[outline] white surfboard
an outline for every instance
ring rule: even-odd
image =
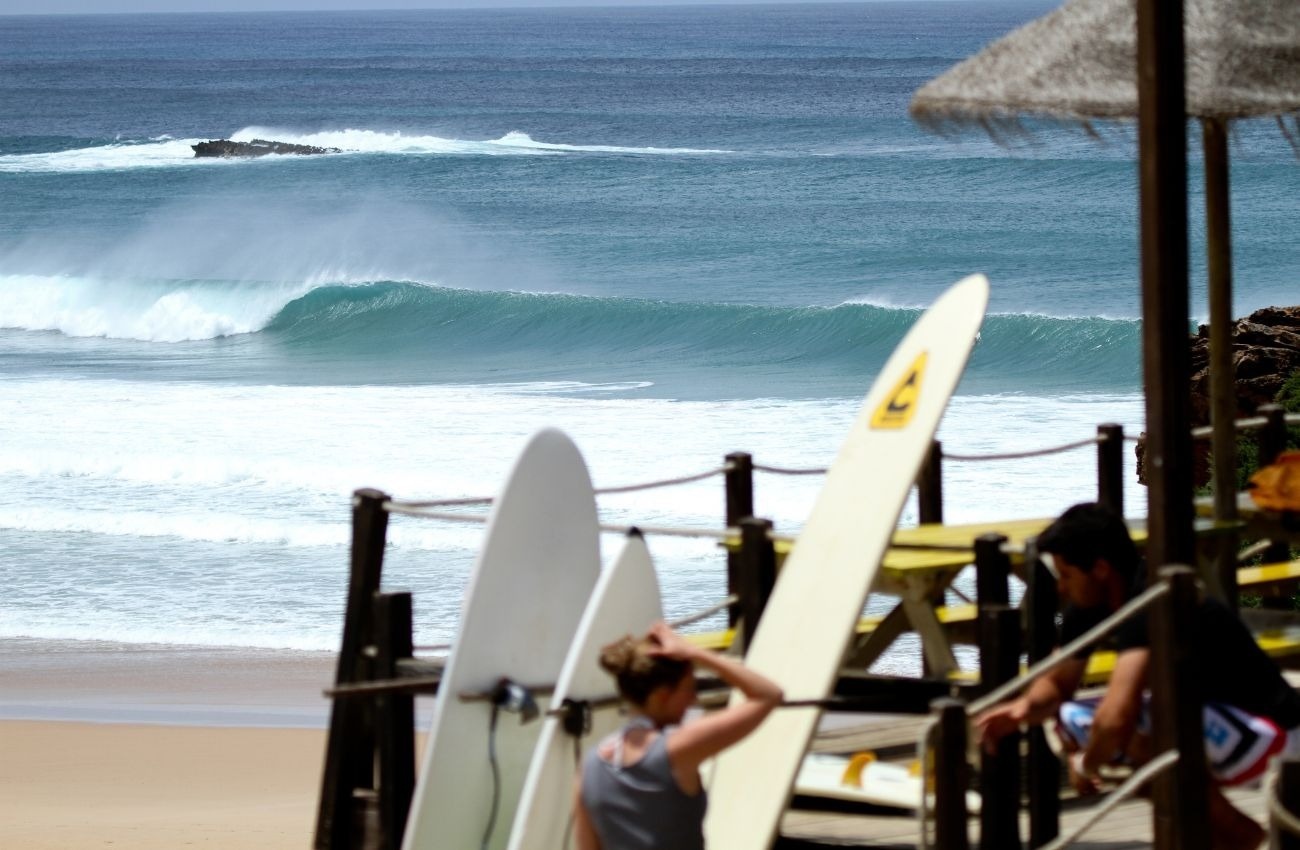
[[[853,802],[860,802],[882,807],[913,811],[920,807],[926,784],[919,772],[909,765],[878,761],[863,752],[854,756],[823,754],[809,754],[802,762],[794,786],[794,794]],[[967,792],[967,807],[972,812],[980,810],[980,796],[974,792]],[[933,811],[933,791],[929,793],[931,811]]]
[[[494,503],[484,544],[467,587],[460,628],[439,689],[403,844],[404,850],[478,850],[490,827],[489,848],[504,848],[524,778],[542,723],[522,724],[517,714],[498,713],[494,739],[499,782],[494,780],[489,754],[491,702],[461,700],[461,694],[490,692],[503,676],[525,685],[551,685],[555,682],[599,572],[599,531],[593,490],[584,460],[568,437],[553,428],[537,432],[516,462],[501,496]]]
[[[596,700],[614,694],[613,680],[598,664],[599,649],[626,634],[641,635],[662,615],[660,591],[653,565],[641,534],[630,534],[618,559],[602,573],[578,629],[556,687],[551,704],[559,706],[563,699]],[[577,774],[576,756],[617,728],[622,720],[618,705],[610,704],[592,708],[590,730],[577,741],[563,729],[560,717],[547,717],[524,786],[508,846],[509,850],[565,850],[572,844],[569,828],[574,779]]]
[[[746,664],[776,680],[790,699],[822,698],[831,692],[847,645],[896,525],[899,514],[952,393],[962,374],[987,305],[988,284],[983,275],[973,275],[952,286],[925,312],[900,343],[876,379],[851,430],[829,472],[808,519],[784,565],[746,655]],[[821,710],[815,708],[788,708],[775,711],[756,732],[717,758],[711,774],[705,832],[709,850],[764,850],[771,845]]]

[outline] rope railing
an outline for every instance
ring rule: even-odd
[[[719,613],[736,604],[739,600],[739,594],[731,594],[720,601],[712,605],[668,622],[669,628],[678,629],[705,620]],[[453,644],[448,643],[441,644],[419,645],[412,647],[416,651],[444,652],[453,649]]]
[[[1133,772],[1124,782],[1108,794],[1103,802],[1070,832],[1060,836],[1042,847],[1042,850],[1061,850],[1073,843],[1118,806],[1138,793],[1146,783],[1178,762],[1180,753],[1176,750],[1167,750],[1154,758]]]
[[[1024,673],[965,706],[966,717],[978,714],[1023,690],[1043,675],[1072,660],[1076,654],[1103,639],[1132,617],[1142,612],[1153,603],[1169,594],[1169,584],[1163,581],[1150,587],[1118,609],[1104,620],[1050,656],[1030,666]],[[938,726],[938,719],[932,716],[922,729],[918,742],[918,760],[921,765],[928,765],[931,741]],[[928,794],[923,794],[917,810],[921,850],[929,850],[930,846],[927,828],[929,813]],[[1155,774],[1169,765],[1162,764],[1152,769]],[[1117,792],[1128,786],[1127,782]],[[1136,783],[1134,790],[1142,784]]]
[[[612,495],[688,484],[725,474],[733,469],[731,464],[726,464],[699,473],[638,483],[593,489],[596,495]],[[387,504],[399,506],[403,509],[426,509],[430,508],[489,505],[495,501],[495,497],[486,496],[482,497],[462,497],[432,500],[391,502]]]
[[[1038,449],[1010,452],[986,454],[960,454],[944,452],[942,459],[956,461],[999,461],[1025,459],[1050,455],[1074,450],[1106,441],[1107,437],[1098,435],[1093,437],[1055,446]]]
[[[721,542],[739,538],[740,530],[733,528],[714,529],[665,526],[652,526],[638,523],[630,524],[598,523],[599,530],[606,533],[627,534],[636,529],[645,535],[709,539]],[[414,506],[410,503],[389,500],[383,503],[384,509],[389,513],[417,518],[481,524],[487,522],[489,515],[482,513],[462,513],[432,510]]]
[[[1067,452],[1106,442],[1110,438],[1102,433],[1096,436],[1047,447],[1010,452],[999,452],[982,454],[943,452],[943,460],[958,462],[990,462],[1029,459]],[[494,496],[474,496],[420,501],[392,500],[385,503],[385,509],[392,513],[433,518],[448,518],[428,510],[437,508],[482,506],[494,504]],[[593,491],[598,495],[613,495],[686,485],[729,473],[735,469],[732,463],[726,464],[696,473],[630,484],[598,488]],[[766,464],[753,464],[754,471],[777,475],[795,477],[827,474],[828,467],[788,467]],[[1267,417],[1256,416],[1234,420],[1234,424],[1237,431],[1257,430],[1268,426]],[[1213,433],[1213,426],[1201,426],[1191,430],[1192,439],[1209,439]],[[1284,419],[1288,425],[1300,425],[1300,414],[1287,414]],[[1127,442],[1140,442],[1143,437],[1127,434],[1122,438]]]
[[[968,714],[977,714],[1018,693],[1041,676],[1072,660],[1074,655],[1108,636],[1128,619],[1142,612],[1151,604],[1168,594],[1169,588],[1167,582],[1161,581],[1134,597],[1110,616],[1052,655],[1029,667],[1021,676],[1006,683],[980,698],[973,701],[967,707]]]
[[[638,484],[632,484],[613,487],[596,488],[594,492],[598,495],[609,495],[647,490],[688,484],[725,474],[733,469],[731,464],[724,465],[704,472],[677,477],[657,480]]]
[[[1267,801],[1271,825],[1295,838],[1300,838],[1300,819],[1288,809],[1281,799],[1278,792],[1278,775],[1275,771],[1267,781],[1265,794]]]
[[[1268,418],[1260,416],[1234,419],[1234,429],[1239,432],[1263,429],[1268,425]],[[1213,436],[1213,425],[1194,427],[1191,432],[1192,439],[1207,439]]]
[[[804,476],[825,474],[829,468],[824,467],[793,468],[759,464],[753,464],[753,470],[779,475],[790,476]]]

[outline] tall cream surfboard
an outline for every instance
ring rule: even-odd
[[[574,444],[560,431],[548,428],[536,434],[521,454],[491,512],[486,537],[467,587],[459,631],[440,686],[403,844],[404,850],[478,850],[492,823],[488,848],[504,849],[524,778],[542,723],[521,724],[517,714],[499,712],[493,739],[500,782],[494,780],[489,755],[491,704],[486,701],[464,701],[460,694],[490,692],[503,676],[525,685],[550,685],[556,680],[599,572],[599,531],[594,494],[586,466]]]
[[[600,575],[558,680],[552,704],[559,705],[563,699],[594,700],[613,694],[612,678],[598,664],[600,648],[626,634],[642,635],[654,621],[662,618],[660,590],[652,562],[640,532],[630,534],[618,559]],[[518,806],[508,850],[569,850],[565,843],[568,836],[574,777],[577,773],[574,738],[563,729],[560,718],[548,717],[542,730]],[[577,740],[576,753],[584,753],[589,746],[616,729],[622,720],[618,705],[606,705],[592,709],[590,731]]]
[[[790,699],[820,698],[830,694],[847,646],[911,486],[966,363],[987,305],[989,285],[983,275],[972,275],[955,284],[926,311],[900,343],[876,379],[849,434],[830,469],[810,515],[784,565],[746,655],[746,664],[776,680]],[[771,845],[821,710],[814,708],[792,708],[775,711],[756,732],[717,758],[711,774],[705,832],[709,850],[763,850]]]

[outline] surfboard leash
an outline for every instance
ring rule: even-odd
[[[490,811],[486,829],[481,842],[481,850],[487,850],[495,825],[498,813],[500,793],[500,774],[495,745],[495,736],[500,708],[500,703],[494,699],[490,713],[488,739],[488,756],[493,786]]]

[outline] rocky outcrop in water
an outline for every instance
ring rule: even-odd
[[[1236,321],[1233,328],[1233,360],[1235,368],[1237,412],[1239,417],[1252,415],[1258,406],[1273,402],[1285,381],[1300,368],[1300,306],[1288,307],[1266,307]],[[1208,326],[1202,325],[1191,339],[1191,401],[1193,425],[1210,424],[1210,391]]]
[[[217,140],[201,142],[192,146],[196,157],[257,157],[271,154],[284,155],[311,155],[341,152],[336,148],[327,148],[257,139],[247,142],[239,142],[228,140]]]
[[[1252,416],[1260,405],[1274,402],[1287,379],[1300,370],[1300,306],[1263,308],[1235,322],[1233,328],[1233,360],[1235,371],[1237,417]],[[1209,328],[1202,324],[1190,338],[1191,380],[1191,426],[1210,425]],[[1204,486],[1210,479],[1210,442],[1201,440],[1193,444],[1193,477],[1196,487]],[[1139,482],[1146,484],[1144,445],[1140,440],[1135,448]]]

